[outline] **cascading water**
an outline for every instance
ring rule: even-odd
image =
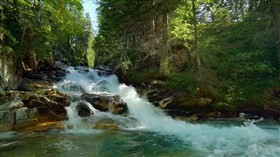
[[[204,124],[193,124],[173,119],[144,99],[139,97],[139,96],[134,88],[120,83],[115,75],[103,76],[99,76],[96,70],[70,67],[66,70],[70,71],[62,82],[57,83],[58,89],[71,95],[72,103],[70,107],[66,109],[69,117],[68,125],[72,125],[72,130],[80,130],[87,131],[91,130],[92,124],[98,119],[105,116],[112,118],[118,121],[122,124],[122,129],[127,130],[139,130],[152,132],[163,135],[173,136],[184,144],[185,144],[209,156],[280,156],[280,127],[277,125],[277,129],[267,130],[261,128],[257,126],[252,122],[246,122],[243,126],[216,127]],[[91,118],[86,120],[78,116],[76,110],[76,106],[79,101],[79,98],[83,92],[90,93],[107,93],[120,95],[123,100],[127,103],[129,112],[128,116],[126,117],[115,115],[109,112],[101,112],[93,108],[89,103],[85,102],[91,110],[93,114]]]

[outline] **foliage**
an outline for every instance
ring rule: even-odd
[[[37,66],[40,62],[48,61],[49,62],[55,59],[64,61],[73,64],[86,64],[87,60],[86,56],[88,47],[93,43],[89,42],[89,34],[93,32],[91,27],[86,27],[87,22],[88,22],[83,13],[82,0],[66,0],[62,1],[50,0],[5,0],[1,2],[1,28],[0,26],[1,34],[1,48],[4,53],[13,52],[15,57],[19,58],[26,65],[31,68],[36,70]],[[89,57],[92,67],[94,58],[94,52],[91,51],[91,57]]]
[[[195,88],[196,90],[197,84],[196,79],[194,74],[189,72],[184,72],[186,73],[177,73],[173,75],[172,76],[171,78],[166,81],[167,87],[171,89],[176,91],[177,90],[183,90],[187,91],[191,93],[195,93]]]
[[[162,74],[157,71],[146,70],[138,71],[130,70],[129,72],[128,70],[127,76],[136,84],[141,85],[141,83],[146,82],[150,82],[154,80],[162,80],[164,78]]]
[[[215,100],[226,102],[220,104],[239,105],[258,105],[262,106],[268,102],[263,101],[268,97],[265,92],[272,88],[279,86],[279,70],[280,64],[276,57],[279,55],[279,37],[276,31],[280,30],[279,17],[280,4],[275,0],[268,1],[248,0],[242,0],[238,1],[230,0],[225,1],[213,0],[183,0],[170,3],[164,0],[156,1],[151,0],[147,1],[127,1],[101,0],[99,10],[99,25],[100,31],[97,36],[95,48],[97,52],[97,56],[99,63],[112,63],[112,65],[123,65],[123,63],[129,63],[128,70],[134,72],[128,73],[129,77],[139,83],[155,78],[161,79],[162,75],[158,75],[158,69],[154,67],[160,67],[160,61],[163,57],[163,49],[166,45],[163,39],[166,32],[164,29],[164,17],[168,7],[168,40],[167,44],[169,48],[168,56],[168,60],[163,60],[170,73],[166,81],[166,88],[194,93],[197,93],[196,88],[205,87],[210,90],[216,98]],[[176,66],[172,66],[172,61],[179,61],[174,58],[184,59],[187,61],[180,61],[184,66],[180,66],[181,69],[176,69]],[[226,105],[219,105],[215,107],[222,108]]]

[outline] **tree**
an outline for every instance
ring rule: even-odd
[[[83,13],[82,0],[65,0],[61,1],[53,0],[5,0],[1,2],[1,43],[2,47],[9,47],[9,51],[14,52],[14,56],[22,61],[25,70],[30,69],[34,70],[36,72],[39,64],[43,62],[51,62],[56,58],[75,65],[86,63],[86,59],[88,39],[89,38],[84,36],[86,35],[85,31],[86,20]],[[8,52],[8,48],[2,51]]]

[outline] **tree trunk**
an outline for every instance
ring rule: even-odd
[[[196,58],[197,72],[199,80],[200,79],[202,78],[202,71],[201,62],[200,55],[198,49],[198,31],[197,24],[196,9],[195,4],[196,0],[192,0],[192,8],[193,18],[194,34],[194,48],[193,50],[195,54]]]
[[[168,68],[168,39],[169,38],[168,33],[168,12],[166,12],[163,16],[163,22],[162,39],[162,53],[160,63],[160,73],[164,74],[168,74],[169,73]]]

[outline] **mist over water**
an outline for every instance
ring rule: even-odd
[[[149,102],[138,95],[135,88],[119,83],[118,79],[115,75],[103,76],[99,76],[97,70],[89,69],[85,69],[81,67],[76,68],[70,67],[66,70],[70,71],[62,82],[57,83],[58,89],[71,95],[72,103],[70,107],[66,108],[69,118],[68,125],[72,125],[74,127],[68,130],[71,132],[90,132],[93,130],[91,125],[97,121],[95,120],[103,117],[109,117],[120,122],[122,130],[133,130],[147,132],[151,132],[158,135],[172,137],[178,140],[178,144],[186,146],[206,156],[280,156],[280,125],[275,125],[270,129],[262,128],[254,124],[254,121],[248,121],[239,126],[215,126],[203,124],[193,124],[173,119],[165,114],[162,110],[155,107]],[[85,102],[91,109],[93,115],[89,120],[85,121],[77,115],[75,109],[80,97],[83,92],[90,93],[107,93],[120,95],[121,97],[128,105],[129,113],[127,117],[116,115],[109,113],[101,112],[93,108],[89,103]]]

